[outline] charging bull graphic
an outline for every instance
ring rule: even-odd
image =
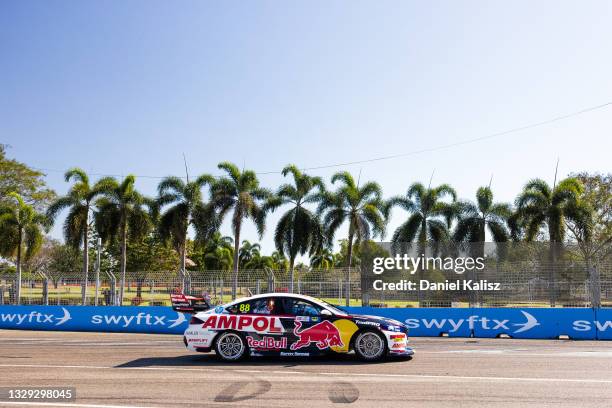
[[[338,328],[328,321],[324,321],[307,328],[301,330],[302,322],[296,320],[295,323],[294,333],[299,339],[290,346],[291,350],[296,350],[304,347],[308,347],[312,342],[316,343],[316,346],[321,350],[331,347],[344,347]]]

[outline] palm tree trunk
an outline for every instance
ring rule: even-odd
[[[88,279],[89,257],[88,249],[89,239],[88,235],[89,229],[89,210],[87,210],[84,229],[84,234],[83,241],[84,245],[83,252],[83,266],[82,289],[82,297],[81,304],[86,306],[87,296]]]
[[[290,263],[289,267],[290,277],[289,292],[292,293],[294,292],[294,267],[295,257],[290,257]]]
[[[16,279],[15,296],[16,296],[15,300],[15,304],[19,305],[21,303],[20,299],[21,293],[21,289],[22,271],[21,267],[22,247],[23,234],[21,226],[19,227],[18,232],[19,232],[17,252],[16,265]]]
[[[418,251],[417,256],[421,256],[422,253],[425,257],[427,238],[427,216],[428,215],[424,214],[420,232],[419,237]],[[418,280],[417,287],[421,288],[420,287],[420,283],[423,278],[424,267],[420,265],[417,272]],[[417,292],[417,299],[420,307],[422,307],[423,297],[423,292],[419,289]]]
[[[123,305],[124,294],[124,290],[126,282],[126,275],[127,253],[127,229],[126,222],[124,221],[121,228],[122,229],[121,248],[121,278],[119,300],[119,305]]]
[[[350,304],[350,275],[352,262],[353,250],[353,240],[354,234],[352,226],[350,226],[349,229],[348,246],[347,250],[348,262],[348,267],[346,271],[345,281],[346,283],[346,288],[345,292],[346,296],[346,303],[347,308]]]
[[[549,258],[550,262],[549,269],[549,286],[550,306],[555,308],[557,297],[556,269],[557,257],[557,251],[555,239],[556,234],[555,233],[552,226],[549,226],[549,235],[550,239],[549,248]]]
[[[232,300],[236,300],[238,282],[239,260],[240,231],[240,226],[238,225],[235,231],[234,236],[235,241],[234,243],[233,266],[232,291]]]

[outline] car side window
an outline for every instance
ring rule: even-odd
[[[235,304],[226,309],[229,313],[234,314],[258,314],[269,315],[276,314],[276,307],[274,298],[259,298]]]
[[[286,299],[284,303],[285,313],[294,316],[320,316],[321,308],[307,301],[299,299]]]

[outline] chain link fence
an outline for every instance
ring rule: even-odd
[[[591,307],[598,304],[612,308],[612,262],[587,267],[584,263],[576,262],[551,265],[531,262],[507,262],[491,265],[474,275],[467,276],[439,271],[426,271],[424,275],[403,273],[375,275],[366,267],[296,270],[294,280],[294,292],[317,297],[334,304],[357,306],[366,305],[382,307]],[[119,305],[170,306],[169,294],[183,290],[188,293],[209,298],[212,304],[220,304],[232,300],[232,271],[205,270],[181,274],[175,271],[147,272],[126,272],[123,301],[119,302],[120,273],[101,272],[97,285],[95,271],[88,274],[86,305]],[[33,274],[23,273],[20,304],[82,305],[83,272],[59,273]],[[239,270],[237,290],[238,297],[271,292],[288,292],[291,287],[287,271],[266,270]],[[0,304],[16,304],[15,274],[0,274]],[[462,287],[464,281],[493,283],[497,290],[476,290]],[[424,290],[418,286],[422,279],[434,285],[457,282],[458,289],[443,287]],[[414,282],[415,290],[405,290],[407,282]]]

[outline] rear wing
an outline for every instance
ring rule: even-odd
[[[207,310],[211,308],[210,304],[202,297],[195,297],[181,293],[179,294],[172,294],[170,295],[172,306],[172,310],[185,313],[194,313]]]

